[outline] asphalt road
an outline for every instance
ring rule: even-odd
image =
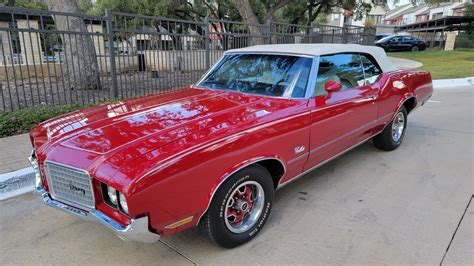
[[[474,202],[469,205],[473,192],[473,123],[474,88],[460,88],[451,90],[437,90],[429,102],[409,116],[409,123],[404,142],[400,148],[392,152],[379,151],[368,142],[320,168],[310,173],[278,191],[272,213],[263,231],[253,241],[235,249],[227,250],[214,246],[193,230],[165,238],[155,244],[126,243],[115,237],[108,229],[97,223],[87,222],[42,205],[39,198],[30,193],[0,202],[0,264],[168,264],[297,264],[332,263],[337,264],[360,263],[406,263],[447,264],[456,263],[473,264],[473,232]]]

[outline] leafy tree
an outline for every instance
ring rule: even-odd
[[[287,5],[283,8],[278,16],[279,20],[281,20],[293,24],[301,24],[309,26],[313,22],[319,17],[317,16],[324,17],[326,13],[330,13],[337,5],[337,1],[311,0],[298,0],[292,2],[291,5]]]
[[[23,8],[34,9],[38,10],[39,9],[47,9],[46,3],[42,0],[7,0],[9,1],[5,1],[5,6],[21,7]]]
[[[207,14],[209,7],[205,0],[196,0],[193,4],[185,0],[132,0],[134,1],[126,0],[96,0],[94,14],[101,15],[105,14],[105,9],[109,9],[115,11],[154,16],[160,16],[170,18],[174,18],[190,20],[202,20]]]
[[[329,13],[337,9],[353,10],[353,15],[356,19],[360,19],[365,14],[375,5],[385,5],[388,0],[373,0],[369,2],[362,0],[295,0],[291,1],[281,0],[260,0],[265,14],[263,19],[259,18],[252,7],[250,0],[236,0],[234,2],[237,9],[241,15],[244,21],[247,21],[253,24],[258,23],[267,23],[270,21],[275,20],[275,13],[277,14],[276,19],[295,24],[304,24],[309,26],[311,23],[315,22],[317,18]],[[250,27],[251,34],[262,34],[258,27]],[[282,11],[275,12],[280,9]]]
[[[464,6],[463,15],[466,16],[473,16],[474,18],[474,4],[470,3],[465,3]]]
[[[3,5],[4,6],[20,7],[24,8],[38,10],[47,10],[48,8],[47,3],[46,5],[46,0],[8,0],[3,3]],[[76,2],[79,9],[82,13],[84,13],[88,14],[92,13],[93,8],[93,4],[92,0],[78,0],[74,2]],[[2,4],[0,4],[1,7],[2,5]]]

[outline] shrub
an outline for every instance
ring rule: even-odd
[[[29,132],[33,128],[38,124],[48,119],[83,108],[85,107],[79,104],[70,104],[72,105],[56,106],[42,106],[37,108],[16,110],[15,111],[0,113],[0,138]]]
[[[474,48],[474,33],[469,34],[465,32],[461,33],[460,33],[456,36],[455,45],[455,49],[462,48]]]

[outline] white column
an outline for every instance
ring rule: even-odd
[[[1,38],[2,50],[0,50],[0,62],[3,64],[1,65],[6,64],[6,65],[11,64],[11,45],[9,37],[9,32],[7,31],[1,31],[0,34]],[[10,27],[8,22],[0,21],[0,27],[2,28],[6,28]]]
[[[105,53],[104,40],[104,36],[102,35],[91,35],[91,37],[93,40],[94,45],[96,52],[97,55],[104,55]],[[103,32],[103,28],[101,24],[89,24],[88,26],[87,24],[88,31],[92,33],[98,33],[102,34]]]
[[[27,63],[30,65],[37,64],[41,64],[43,56],[43,52],[42,50],[40,37],[37,32],[25,32],[19,31],[19,39],[21,47],[21,51],[23,59],[23,64]],[[17,27],[20,29],[38,29],[38,21],[34,20],[17,20]]]

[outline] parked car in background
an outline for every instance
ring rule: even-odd
[[[388,151],[394,150],[402,143],[407,125],[407,115],[427,101],[432,93],[431,75],[427,72],[400,70],[395,67],[382,49],[372,46],[341,44],[284,44],[280,45],[262,45],[227,51],[209,72],[196,84],[180,90],[112,103],[70,113],[44,122],[33,129],[30,135],[33,151],[30,160],[36,172],[36,187],[44,202],[50,206],[80,217],[100,221],[123,239],[145,242],[154,242],[165,236],[197,226],[201,232],[213,242],[224,247],[231,248],[249,241],[261,231],[270,214],[276,190],[371,138],[377,148]]]
[[[426,43],[418,37],[410,36],[389,36],[381,39],[375,42],[375,45],[383,48],[386,52],[391,51],[421,51],[426,49]]]

